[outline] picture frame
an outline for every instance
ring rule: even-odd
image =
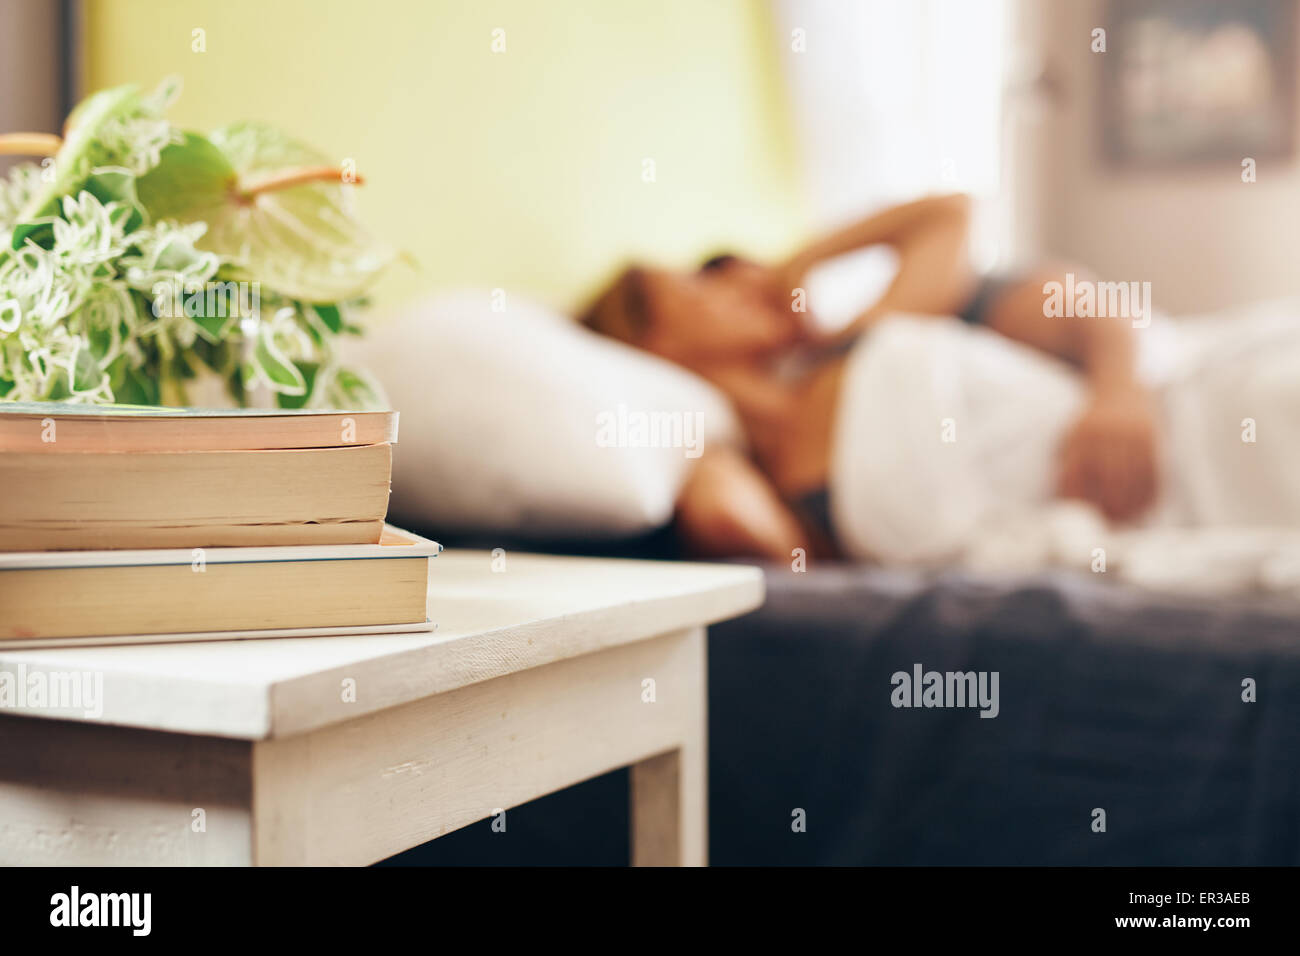
[[[1117,167],[1168,168],[1234,160],[1293,157],[1296,139],[1296,0],[1108,0],[1105,20],[1104,51],[1092,47],[1100,62],[1099,124],[1105,160]]]

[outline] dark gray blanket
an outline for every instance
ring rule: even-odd
[[[999,581],[952,574],[931,577],[852,566],[825,566],[804,574],[770,568],[768,604],[756,614],[712,628],[710,644],[711,851],[715,864],[1300,864],[1300,607],[1242,597],[1221,603],[1152,595],[1085,576],[1057,575]],[[923,670],[999,672],[999,715],[989,720],[971,708],[898,708],[891,705],[892,673]],[[1255,680],[1257,701],[1244,703],[1242,681]],[[796,808],[806,812],[806,833],[791,829]]]

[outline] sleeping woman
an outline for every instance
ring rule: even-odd
[[[678,526],[694,552],[704,556],[736,556],[788,560],[795,547],[826,557],[845,550],[829,506],[837,426],[850,358],[882,318],[898,313],[962,319],[1075,366],[1084,384],[1084,395],[1056,447],[1055,494],[1085,500],[1114,522],[1135,520],[1152,506],[1157,492],[1157,419],[1153,397],[1136,376],[1135,330],[1126,318],[1044,317],[1044,284],[1084,270],[1061,266],[1002,276],[977,276],[968,261],[969,201],[961,195],[926,198],[888,209],[811,244],[785,262],[769,266],[734,256],[717,256],[691,274],[638,265],[625,270],[588,310],[583,321],[593,329],[675,362],[710,380],[732,400],[747,433],[749,454],[728,448],[708,448],[682,490],[677,506]],[[881,298],[841,330],[827,334],[799,308],[806,276],[814,266],[854,250],[877,245],[891,246],[899,258],[897,273]]]

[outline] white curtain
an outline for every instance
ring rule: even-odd
[[[987,202],[977,218],[973,243],[976,259],[985,267],[1010,257],[1008,216],[993,202],[1004,189],[1003,97],[1008,75],[1007,45],[1011,0],[772,0],[809,197],[817,227],[831,226],[891,203],[931,192],[966,191]]]

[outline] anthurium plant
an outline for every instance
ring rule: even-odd
[[[23,133],[0,135],[0,152],[31,157],[0,182],[0,400],[189,405],[189,387],[197,377],[220,377],[233,404],[263,404],[268,395],[281,407],[365,407],[378,403],[377,390],[364,374],[339,364],[338,337],[359,332],[351,316],[373,281],[394,255],[364,231],[351,208],[351,188],[360,181],[346,163],[330,164],[321,154],[262,124],[238,123],[204,134],[177,129],[164,116],[179,87],[171,80],[149,95],[127,86],[94,93],[70,113],[61,136]]]

